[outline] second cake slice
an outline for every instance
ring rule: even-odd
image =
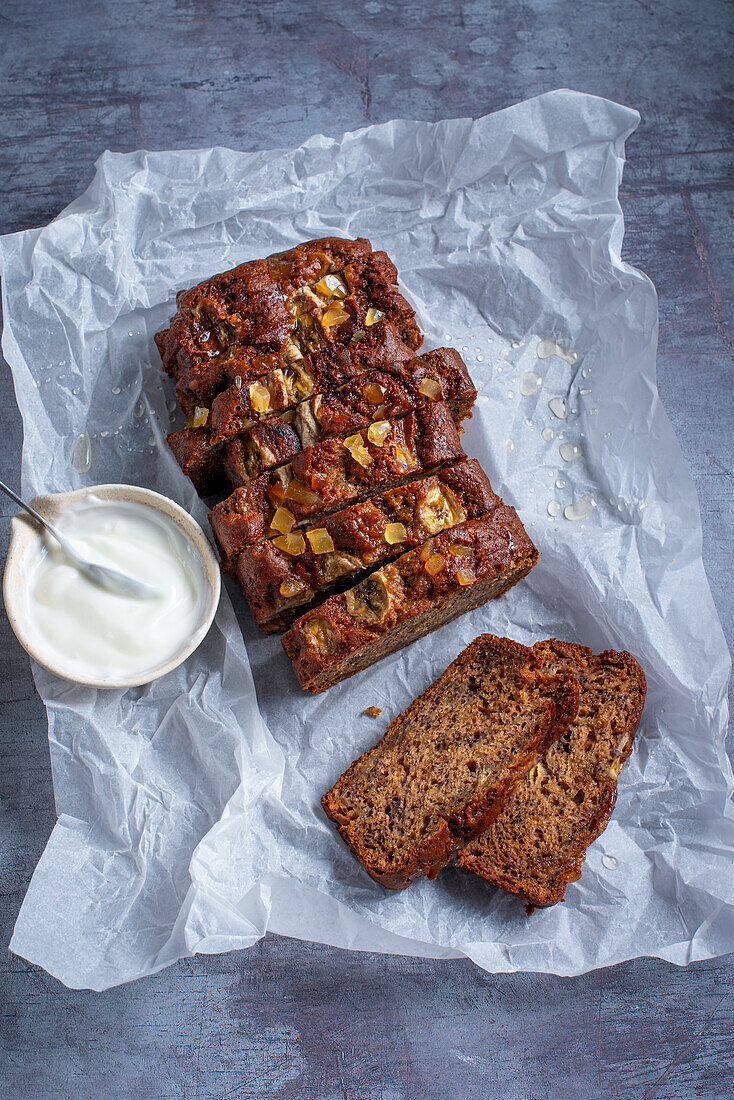
[[[629,653],[608,651],[596,656],[586,647],[550,639],[532,647],[545,672],[574,674],[580,685],[579,713],[562,740],[552,746],[518,786],[499,817],[487,831],[459,854],[459,865],[535,906],[547,906],[562,900],[568,883],[579,879],[587,848],[605,828],[615,801],[618,775],[631,750],[645,700],[645,675],[636,660]]]

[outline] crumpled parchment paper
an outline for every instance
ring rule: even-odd
[[[37,867],[16,925],[10,949],[72,986],[100,989],[155,971],[183,956],[250,946],[268,930],[351,948],[444,957],[467,956],[490,971],[533,970],[570,975],[644,954],[684,963],[734,949],[734,821],[728,804],[732,775],[723,747],[729,658],[703,570],[697,497],[655,388],[656,296],[650,281],[620,260],[623,224],[617,198],[626,138],[639,122],[636,112],[594,97],[559,90],[477,121],[391,122],[332,139],[317,135],[296,149],[244,154],[224,149],[102,155],[90,189],[47,227],[3,238],[4,353],[11,366],[24,425],[23,490],[26,496],[112,480],[145,484],[180,501],[205,525],[205,510],[167,451],[164,434],[180,422],[151,337],[174,311],[174,291],[238,263],[319,235],[368,236],[394,258],[430,345],[451,344],[462,350],[481,394],[464,438],[467,451],[482,460],[496,490],[517,508],[541,554],[537,569],[517,588],[322,696],[309,698],[298,687],[277,639],[257,635],[237,590],[229,587],[207,640],[182,668],[148,687],[122,693],[80,689],[35,668],[37,687],[47,706],[58,822]],[[615,814],[562,905],[527,916],[520,902],[453,868],[395,895],[370,881],[322,815],[318,799],[338,775],[476,634],[487,629],[528,643],[548,635],[634,652],[648,676],[648,697],[636,749],[622,775]],[[585,519],[548,514],[580,500],[597,502]],[[537,358],[538,343],[551,337],[577,354]],[[85,431],[92,447],[89,471],[76,472],[85,451]],[[548,409],[554,397],[568,403],[565,421]],[[524,395],[530,371],[543,377],[542,388]],[[558,453],[563,442],[581,452],[569,463]],[[378,722],[361,714],[370,704],[384,708]]]

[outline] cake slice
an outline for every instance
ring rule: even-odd
[[[349,382],[332,392],[320,393],[281,414],[251,420],[248,413],[233,412],[229,419],[218,415],[211,433],[204,428],[186,428],[169,435],[168,441],[184,472],[193,480],[199,491],[211,491],[221,472],[234,488],[244,485],[265,471],[287,463],[301,450],[333,435],[345,436],[369,428],[370,424],[396,418],[431,402],[444,402],[457,424],[470,413],[476,392],[461,357],[450,349],[441,349],[393,371],[373,371]],[[249,390],[245,404],[249,411]]]
[[[293,528],[426,473],[433,472],[466,458],[453,420],[445,405],[435,402],[390,423],[385,423],[347,441],[333,438],[299,452],[287,466],[261,476],[235,491],[212,510],[209,517],[225,571],[231,570],[241,549],[264,536],[275,537],[290,532]]]
[[[265,633],[285,630],[308,605],[327,597],[334,588],[352,586],[361,574],[422,543],[433,534],[489,513],[501,504],[477,460],[458,463],[436,474],[386,491],[369,500],[356,503],[300,529],[294,528],[274,539],[262,539],[244,549],[237,558],[236,573],[255,621]]]
[[[514,509],[502,503],[489,514],[444,531],[382,567],[345,592],[330,596],[324,603],[300,616],[281,640],[301,686],[313,693],[321,692],[490,599],[500,596],[529,572],[537,560],[537,553]]]
[[[542,670],[532,650],[514,642],[487,634],[478,637],[423,694],[392,722],[379,743],[356,760],[322,798],[322,806],[355,856],[374,880],[391,889],[402,889],[421,875],[435,876],[460,846],[480,833],[500,812],[513,787],[538,757],[564,734],[578,707],[578,685],[572,673],[550,674]]]
[[[536,906],[548,906],[562,900],[567,883],[578,880],[587,848],[605,828],[615,802],[618,775],[630,753],[644,704],[646,686],[643,671],[630,653],[607,651],[595,656],[585,647],[552,640],[535,644],[532,651],[544,672],[551,675],[572,674],[578,679],[580,694],[578,714],[561,740],[555,743],[521,782],[492,826],[459,854],[458,865]]]

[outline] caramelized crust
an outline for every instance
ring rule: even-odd
[[[643,671],[630,653],[607,651],[595,657],[587,647],[551,640],[537,643],[532,649],[542,669],[551,674],[574,674],[580,685],[579,713],[561,740],[551,747],[519,785],[492,827],[459,854],[459,865],[535,906],[548,906],[562,900],[568,883],[579,879],[587,848],[605,828],[615,802],[618,774],[631,751],[644,704],[646,686]]]
[[[427,874],[434,877],[456,849],[482,831],[500,812],[514,786],[540,754],[564,734],[578,707],[578,685],[571,674],[549,675],[542,671],[531,650],[511,641],[486,634],[476,639],[419,698],[392,722],[378,744],[355,761],[323,797],[321,804],[358,860],[374,879],[390,889],[403,889],[416,878]]]
[[[277,507],[287,507],[298,525],[335,511],[349,503],[366,499],[384,490],[466,458],[454,423],[446,406],[438,403],[425,406],[391,423],[383,441],[373,444],[366,433],[363,438],[364,452],[358,447],[347,448],[341,439],[332,438],[299,452],[288,466],[263,475],[238,489],[211,511],[210,520],[225,570],[232,569],[235,558],[244,547],[265,536],[275,537],[280,531],[270,527]]]
[[[441,531],[492,512],[502,503],[492,490],[489,481],[476,460],[460,463],[433,475],[384,492],[372,499],[354,504],[305,527],[299,537],[286,532],[274,542],[266,538],[245,548],[237,558],[236,575],[244,590],[254,620],[267,633],[283,630],[302,612],[306,604],[325,597],[335,588],[353,584],[359,574],[402,553]]]
[[[537,551],[524,530],[514,509],[502,504],[488,515],[445,531],[377,570],[350,590],[329,597],[324,603],[299,617],[281,641],[302,687],[317,694],[485,601],[500,595],[529,572],[537,560]]]

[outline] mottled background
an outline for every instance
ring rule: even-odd
[[[0,125],[1,233],[46,223],[89,184],[100,151],[226,145],[245,150],[296,144],[318,130],[329,135],[398,116],[429,120],[481,115],[556,86],[592,92],[640,109],[643,124],[629,142],[622,198],[627,227],[624,256],[652,277],[660,294],[659,387],[699,489],[703,518],[703,550],[712,588],[731,643],[734,388],[732,178],[734,135],[734,4],[729,0],[519,0],[512,2],[297,0],[117,0],[4,0],[0,7]],[[313,1100],[456,1100],[616,1097],[641,1099],[721,1097],[734,1094],[732,959],[716,960],[681,969],[643,959],[577,979],[482,974],[472,964],[355,954],[273,937],[246,952],[184,961],[156,976],[103,994],[72,992],[5,950],[27,883],[55,819],[44,717],[25,657],[2,618],[0,680],[0,1098],[131,1100],[302,1098]],[[2,367],[0,475],[18,487],[21,430],[7,367]],[[3,550],[9,525],[0,524]]]

